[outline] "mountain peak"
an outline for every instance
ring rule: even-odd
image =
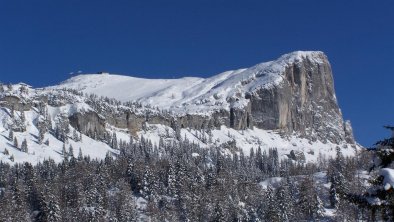
[[[310,60],[318,63],[322,63],[328,61],[327,57],[324,52],[320,51],[294,51],[283,55],[276,60],[276,62],[284,61],[291,62],[291,63],[294,62],[301,61],[305,59],[309,59]]]

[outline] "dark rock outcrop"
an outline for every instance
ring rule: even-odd
[[[20,111],[26,111],[30,110],[32,105],[31,104],[30,102],[13,95],[8,95],[1,98],[0,99],[0,106],[5,107],[6,107],[11,110]]]
[[[100,117],[96,112],[90,111],[88,112],[81,112],[75,113],[69,117],[69,121],[71,126],[72,126],[80,132],[84,134],[89,135],[91,136],[95,134],[99,137],[101,137],[106,132],[105,127],[106,123],[104,118]]]
[[[291,150],[289,155],[287,156],[291,159],[295,161],[301,162],[305,162],[305,155],[302,151],[292,150]]]
[[[289,64],[285,69],[283,76],[283,81],[278,85],[268,89],[262,88],[256,91],[250,93],[251,113],[254,125],[260,128],[274,130],[280,130],[286,133],[295,133],[313,140],[318,139],[322,141],[328,140],[337,143],[345,139],[344,125],[341,112],[338,106],[335,94],[333,78],[330,64],[326,56],[322,53],[316,52],[302,59]],[[352,137],[349,133],[347,141],[353,141]]]

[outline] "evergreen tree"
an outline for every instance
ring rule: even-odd
[[[79,148],[78,157],[78,159],[77,157],[78,161],[82,161],[83,160],[83,156],[81,148]]]
[[[265,191],[266,205],[268,206],[264,207],[266,211],[265,212],[264,218],[268,221],[280,221],[281,216],[279,210],[277,202],[275,197],[275,193],[272,187],[270,186],[268,186],[266,192]]]
[[[21,145],[21,151],[27,153],[28,152],[28,148],[27,141],[28,140],[24,139]]]
[[[19,148],[19,146],[18,141],[16,137],[14,137],[14,141],[13,144],[15,148]]]
[[[374,165],[372,169],[377,175],[376,177],[370,180],[371,186],[368,191],[367,195],[361,195],[367,200],[364,202],[359,202],[359,206],[360,204],[363,208],[366,204],[371,210],[372,217],[371,215],[372,220],[394,221],[394,186],[391,181],[390,185],[390,176],[393,177],[394,171],[394,133],[393,133],[391,137],[377,142],[372,150],[374,154]],[[386,126],[384,127],[394,132],[394,128],[390,126]],[[372,199],[376,201],[367,201]]]
[[[118,142],[117,137],[115,132],[113,132],[111,146],[113,149],[118,149]]]
[[[299,208],[305,217],[304,219],[309,220],[317,220],[322,216],[324,212],[324,208],[316,190],[315,185],[311,176],[306,176],[302,181],[300,185],[300,195],[298,205]]]
[[[73,129],[73,140],[77,142],[80,141],[80,137],[77,132],[76,129]]]
[[[62,146],[62,151],[63,159],[66,160],[68,159],[68,155],[66,150],[66,146],[64,142]]]
[[[276,204],[278,208],[279,220],[282,221],[288,221],[293,218],[293,207],[291,197],[290,199],[289,189],[286,182],[283,185],[279,187],[276,191]]]
[[[344,168],[345,170],[344,162],[344,158],[339,147],[337,147],[336,152],[336,158],[332,165],[330,180],[331,184],[330,189],[330,202],[332,207],[338,208],[340,204],[340,200],[345,197],[347,193],[349,193],[347,182],[344,176]]]
[[[225,213],[223,207],[221,203],[217,202],[214,209],[213,222],[224,222],[228,221],[226,217],[225,218]]]
[[[39,128],[38,143],[41,144],[43,143],[45,132],[42,128]]]
[[[11,142],[14,138],[14,134],[12,129],[10,129],[9,132],[9,136],[8,137]]]

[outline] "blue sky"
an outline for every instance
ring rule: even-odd
[[[351,120],[357,141],[368,147],[377,140],[390,135],[381,126],[393,123],[394,103],[392,99],[394,76],[394,2],[389,0],[375,1],[319,1],[313,0],[255,1],[247,0],[237,1],[201,0],[195,1],[173,0],[142,1],[76,0],[58,1],[48,0],[25,1],[17,0],[0,0],[0,82],[26,82],[36,87],[55,84],[70,77],[69,72],[82,70],[85,74],[104,70],[109,72],[149,78],[173,78],[185,76],[196,76],[207,77],[226,70],[252,66],[257,63],[274,59],[285,53],[297,50],[322,50],[328,55],[333,69],[337,95],[344,117]]]

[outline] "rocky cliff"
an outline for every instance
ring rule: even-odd
[[[277,129],[287,133],[296,133],[300,135],[314,140],[318,139],[322,141],[328,140],[337,143],[345,139],[345,127],[341,112],[338,106],[335,94],[332,72],[330,64],[324,53],[318,52],[313,52],[300,57],[300,59],[289,61],[282,74],[283,78],[281,82],[273,87],[267,88],[261,88],[248,93],[249,104],[246,109],[247,122],[240,125],[249,126],[251,121],[254,126],[264,129]],[[351,142],[353,137],[349,131],[346,136]]]
[[[345,155],[354,155],[355,151],[359,147],[354,140],[352,127],[349,121],[344,122],[336,99],[331,66],[325,54],[321,52],[302,52],[298,51],[284,55],[273,61],[258,64],[250,68],[224,72],[206,79],[201,78],[161,79],[145,79],[109,74],[87,74],[74,77],[56,86],[35,89],[25,84],[7,85],[0,85],[0,161],[15,162],[31,161],[36,163],[50,157],[61,162],[64,147],[81,148],[82,152],[94,158],[103,158],[107,152],[117,155],[120,147],[127,148],[134,141],[147,141],[160,150],[165,143],[177,143],[182,140],[187,140],[201,147],[222,147],[225,153],[242,152],[246,154],[259,147],[266,151],[273,147],[277,148],[281,158],[287,157],[300,162],[317,161],[319,155],[335,156],[335,148],[340,147]],[[16,144],[26,140],[29,150],[24,152]]]
[[[318,140],[325,142],[339,143],[343,141],[354,143],[350,122],[345,125],[337,103],[331,66],[325,54],[321,52],[294,52],[285,55],[274,61],[257,65],[251,68],[229,72],[215,76],[203,81],[197,79],[197,83],[190,83],[191,87],[185,86],[181,93],[191,96],[173,100],[168,100],[167,106],[161,106],[157,108],[167,110],[166,115],[159,113],[151,113],[148,118],[146,114],[137,114],[127,110],[119,110],[117,114],[101,112],[99,114],[104,116],[110,124],[120,128],[128,128],[131,132],[135,132],[142,128],[144,123],[159,124],[197,129],[218,128],[222,125],[239,130],[255,127],[268,130],[276,130],[285,135],[295,134],[313,141]],[[150,92],[147,96],[135,99],[146,105],[156,105],[150,101],[167,100],[161,95],[179,93],[174,85],[158,92]],[[68,83],[60,85],[89,91],[93,88],[98,91],[111,89],[98,84],[93,87],[83,79],[78,81],[78,88],[73,84]],[[116,76],[109,75],[105,77],[116,79]],[[117,98],[116,94],[111,96]],[[126,88],[124,93],[128,93]]]

